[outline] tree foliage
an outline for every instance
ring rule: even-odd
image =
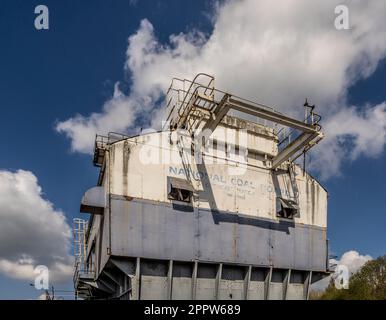
[[[335,288],[333,279],[321,297],[321,299],[328,300],[332,299],[337,300],[386,300],[386,256],[378,258],[375,260],[368,261],[358,272],[351,276],[348,289],[340,289]]]

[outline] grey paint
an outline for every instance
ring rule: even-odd
[[[195,261],[189,262],[173,261],[111,256],[102,273],[94,282],[80,278],[77,288],[81,297],[87,298],[90,294],[94,297],[129,299],[168,299],[169,295],[171,299],[217,299],[221,300],[238,299],[284,299],[306,299],[308,294],[306,290],[310,272],[306,271],[277,269],[271,268],[210,263],[204,263]],[[248,296],[244,295],[248,290]],[[91,293],[88,291],[93,288]]]
[[[326,229],[315,226],[295,224],[285,221],[278,223],[273,221],[247,217],[232,213],[218,212],[185,206],[178,206],[169,204],[136,199],[130,201],[112,195],[111,204],[111,251],[113,255],[131,257],[139,257],[155,259],[183,261],[200,261],[229,263],[262,266],[273,266],[277,268],[303,270],[326,271]]]

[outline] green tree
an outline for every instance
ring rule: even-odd
[[[337,300],[386,300],[386,256],[378,258],[375,260],[368,261],[361,269],[350,278],[349,283],[349,289],[336,289],[332,279],[331,282],[321,297],[321,299],[328,300],[332,299]]]

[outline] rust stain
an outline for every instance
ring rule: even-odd
[[[128,193],[128,165],[130,152],[130,148],[129,144],[127,140],[125,140],[123,144],[123,161],[122,165],[123,171],[123,176],[122,180],[123,188],[123,194],[125,197]]]
[[[130,196],[125,195],[123,196],[125,200],[130,201],[131,201],[135,198]]]

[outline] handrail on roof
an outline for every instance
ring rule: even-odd
[[[182,101],[180,104],[181,109],[187,102],[188,96],[191,97],[196,90],[194,90],[192,94],[191,91],[194,85],[198,85],[206,88],[204,92],[205,94],[207,91],[207,89],[211,89],[211,93],[209,94],[213,94],[214,88],[214,76],[210,75],[206,73],[198,73],[193,80],[183,79],[177,78],[173,78],[170,86],[167,91],[166,96],[168,97],[171,91],[175,91],[179,94],[181,92],[185,93],[184,94]],[[204,76],[210,79],[208,84],[205,86],[201,83],[197,81],[198,78]],[[172,107],[165,121],[169,121],[170,118],[174,112],[174,111],[177,104],[176,102]],[[182,89],[178,89],[174,88],[174,83],[176,80],[183,83],[183,87]],[[173,97],[168,98],[170,99],[167,98],[167,107],[170,107],[169,106],[172,101]],[[186,91],[184,85],[185,81],[186,82],[190,83],[189,87]],[[178,110],[178,114],[180,115],[180,110]]]
[[[183,79],[175,77],[172,80],[171,84],[168,89],[166,95],[166,109],[171,108],[168,113],[166,118],[166,122],[171,121],[172,117],[175,112],[176,107],[180,107],[178,114],[179,118],[185,113],[181,111],[188,102],[188,98],[189,99],[197,92],[197,88],[203,88],[206,95],[209,89],[210,91],[209,95],[214,97],[215,94],[218,93],[223,95],[228,94],[240,100],[259,107],[276,112],[276,113],[281,114],[281,112],[276,111],[273,107],[260,103],[234,95],[219,89],[216,89],[213,84],[214,82],[214,77],[206,73],[198,73],[193,80]],[[205,85],[196,80],[201,76],[205,76],[210,78],[209,84]],[[173,91],[178,93],[177,100],[173,105],[173,96],[169,96]],[[178,81],[183,83],[182,88],[175,88],[175,82]],[[184,83],[186,82],[190,84],[188,89],[186,91]],[[179,95],[182,91],[183,95],[184,93],[182,101],[179,100]],[[194,85],[197,85],[193,91],[191,92]]]

